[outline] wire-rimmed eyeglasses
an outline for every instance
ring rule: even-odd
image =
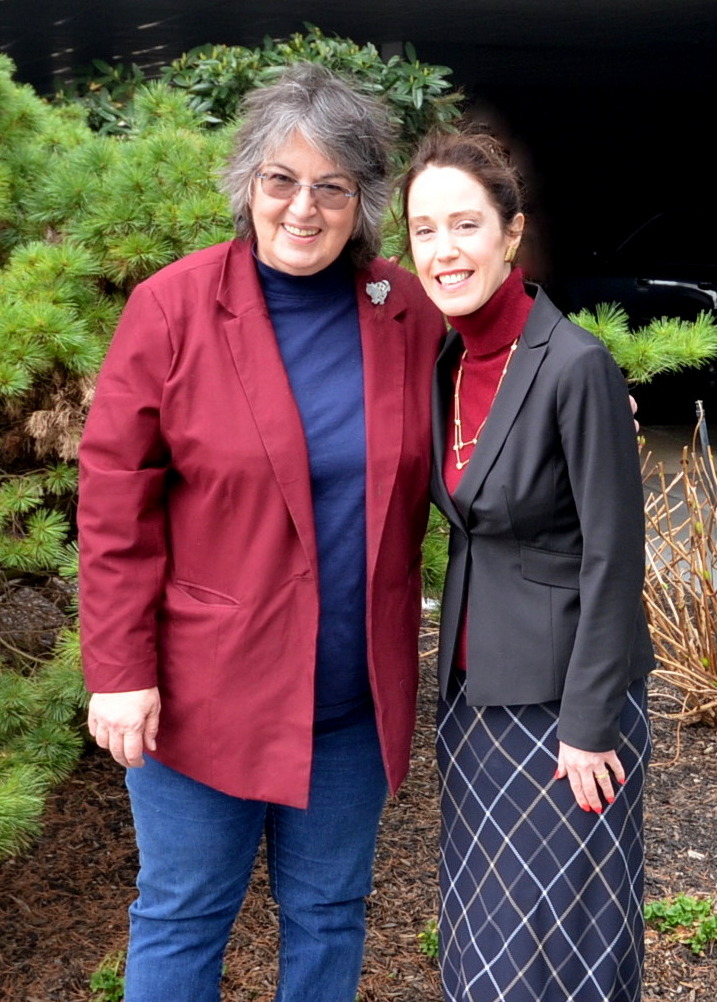
[[[263,192],[270,197],[282,200],[293,199],[300,189],[305,188],[309,189],[317,206],[329,209],[341,209],[349,204],[349,199],[355,198],[358,194],[358,190],[351,191],[339,185],[329,182],[320,182],[312,184],[303,184],[284,174],[272,172],[268,173],[256,171],[254,176],[259,179]]]

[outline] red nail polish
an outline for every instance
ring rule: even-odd
[[[580,806],[583,811],[587,812],[591,812],[591,808],[589,805],[581,804]]]
[[[609,804],[615,803],[614,802],[615,798],[613,797],[607,797],[606,799],[608,803]]]
[[[559,769],[556,769],[553,778],[557,780],[558,779],[560,778],[560,773]]]
[[[602,814],[602,807],[598,807],[593,809],[598,815]]]
[[[619,781],[621,785],[625,785],[626,781],[625,777],[619,780]]]

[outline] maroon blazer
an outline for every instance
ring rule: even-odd
[[[131,295],[104,364],[80,449],[80,607],[83,656],[88,689],[99,693],[159,686],[162,703],[156,757],[165,764],[228,794],[304,807],[308,799],[312,746],[315,652],[319,608],[316,552],[307,451],[302,429],[248,244],[234,241],[191,254],[139,285]],[[367,630],[369,671],[388,782],[394,792],[406,774],[414,722],[421,590],[420,546],[426,520],[430,457],[430,375],[445,325],[413,276],[379,259],[356,278],[364,367],[367,437]],[[366,285],[385,280],[391,285],[384,303],[375,302]]]

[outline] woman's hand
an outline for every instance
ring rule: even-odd
[[[636,433],[639,433],[640,427],[639,423],[635,416],[638,407],[637,402],[630,393],[629,397],[630,405],[633,417],[635,428]]]
[[[588,752],[559,742],[558,767],[554,778],[559,779],[567,777],[578,804],[583,810],[602,813],[603,805],[601,793],[608,804],[613,802],[615,798],[613,780],[622,785],[625,781],[625,773],[615,751],[599,752]]]
[[[114,759],[125,767],[137,767],[144,764],[143,749],[155,750],[160,710],[159,690],[155,688],[113,693],[94,693],[90,699],[88,717],[89,730],[99,746],[110,751]]]

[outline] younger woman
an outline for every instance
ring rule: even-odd
[[[640,469],[626,384],[605,346],[563,317],[539,288],[524,287],[519,270],[512,267],[524,227],[518,178],[495,141],[486,135],[432,136],[422,144],[402,188],[413,257],[423,288],[454,327],[438,362],[434,383],[434,499],[451,523],[450,558],[443,603],[439,660],[438,752],[442,803],[440,942],[445,1000],[460,1002],[638,1002],[643,952],[643,874],[642,791],[650,746],[644,680],[654,663],[641,600],[644,564],[644,519]]]

